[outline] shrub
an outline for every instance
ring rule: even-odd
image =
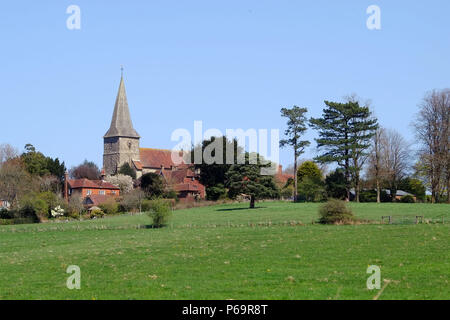
[[[320,206],[319,211],[320,218],[319,222],[325,224],[348,224],[354,221],[354,217],[350,208],[348,208],[346,202],[341,200],[334,199],[330,199],[325,203]]]
[[[34,208],[34,207],[29,204],[26,205],[20,208],[20,210],[16,211],[14,215],[14,222],[15,224],[26,223],[36,223],[40,222],[40,218],[36,212]]]
[[[178,201],[178,196],[176,192],[177,191],[175,191],[171,189],[167,191],[166,191],[164,195],[164,198],[170,199],[174,199],[174,200]]]
[[[167,223],[171,214],[171,206],[169,201],[161,199],[157,199],[159,200],[155,200],[151,201],[150,206],[150,210],[148,213],[149,217],[152,219],[153,225],[153,226],[158,228],[163,226],[163,225]]]
[[[130,192],[130,193],[123,195],[122,199],[120,203],[120,208],[118,209],[122,212],[134,212],[139,211],[140,207],[145,197],[145,193],[141,190],[139,189],[135,189]]]
[[[415,203],[415,200],[413,196],[411,195],[406,195],[402,197],[401,196],[400,202],[405,203]]]
[[[48,218],[49,218],[49,206],[44,197],[40,197],[40,194],[35,193],[31,193],[24,197],[23,197],[20,203],[20,209],[17,213],[18,216],[14,218],[29,218],[35,222],[39,222]]]
[[[101,210],[92,210],[89,215],[91,219],[97,218],[101,218],[105,215],[103,211]]]
[[[5,209],[6,208],[1,208],[0,211],[0,219],[13,219],[14,215],[14,211]]]
[[[226,197],[227,191],[224,186],[223,184],[217,184],[217,185],[209,187],[206,188],[206,194],[207,200],[210,200],[215,201],[220,199],[224,199]]]
[[[14,224],[14,220],[12,219],[0,219],[0,225],[10,225]]]
[[[117,214],[118,212],[119,206],[117,202],[113,199],[108,199],[108,200],[101,204],[99,206],[105,214],[112,215]]]

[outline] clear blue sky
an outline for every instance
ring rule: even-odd
[[[285,121],[280,117],[279,108],[295,105],[308,107],[312,116],[320,116],[324,100],[341,100],[344,95],[355,93],[366,99],[371,99],[381,125],[397,129],[411,142],[415,138],[410,123],[426,90],[450,87],[450,0],[414,1],[349,0],[343,1],[233,1],[167,1],[62,1],[17,1],[2,2],[0,13],[1,58],[0,99],[0,143],[10,143],[21,150],[26,143],[31,143],[44,154],[63,159],[70,168],[87,158],[102,166],[103,136],[109,126],[120,78],[120,65],[124,64],[127,93],[134,126],[141,136],[141,147],[171,148],[176,144],[169,139],[175,128],[193,129],[193,120],[202,120],[205,128],[277,128],[284,129]],[[382,30],[372,32],[366,28],[366,8],[372,4],[380,5]],[[81,9],[81,30],[67,30],[66,25],[66,7],[76,3]],[[281,150],[281,164],[292,164],[292,150]],[[305,157],[312,157],[316,152],[313,142]],[[314,133],[311,129],[306,138],[314,139]]]

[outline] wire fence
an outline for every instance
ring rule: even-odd
[[[381,225],[382,224],[407,225],[410,224],[446,224],[450,223],[450,217],[445,215],[429,217],[422,215],[416,215],[418,216],[410,215],[391,215],[389,216],[382,216],[380,220]]]

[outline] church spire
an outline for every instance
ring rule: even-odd
[[[134,130],[131,119],[127,100],[124,82],[123,77],[123,67],[121,67],[121,73],[122,73],[118,92],[116,100],[112,119],[110,127],[106,134],[105,133],[104,138],[117,137],[123,137],[140,138],[139,134]]]

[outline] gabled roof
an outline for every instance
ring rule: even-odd
[[[145,148],[140,148],[140,162],[143,168],[161,168],[162,165],[167,169],[173,166],[180,166],[180,164],[175,164],[172,159],[172,150],[159,149]],[[176,156],[176,150],[174,156]]]
[[[127,100],[124,82],[123,77],[121,77],[118,93],[116,99],[114,110],[110,127],[104,136],[104,138],[115,137],[123,137],[140,138],[139,134],[134,130],[131,119]]]
[[[68,183],[71,189],[85,188],[98,189],[119,190],[120,190],[120,188],[108,182],[101,180],[78,179],[77,179],[72,179],[74,180],[68,180]]]
[[[101,195],[98,194],[94,195],[90,195],[85,198],[83,202],[84,205],[89,206],[97,206],[102,204],[106,202],[111,199],[114,199],[114,197],[109,195]]]

